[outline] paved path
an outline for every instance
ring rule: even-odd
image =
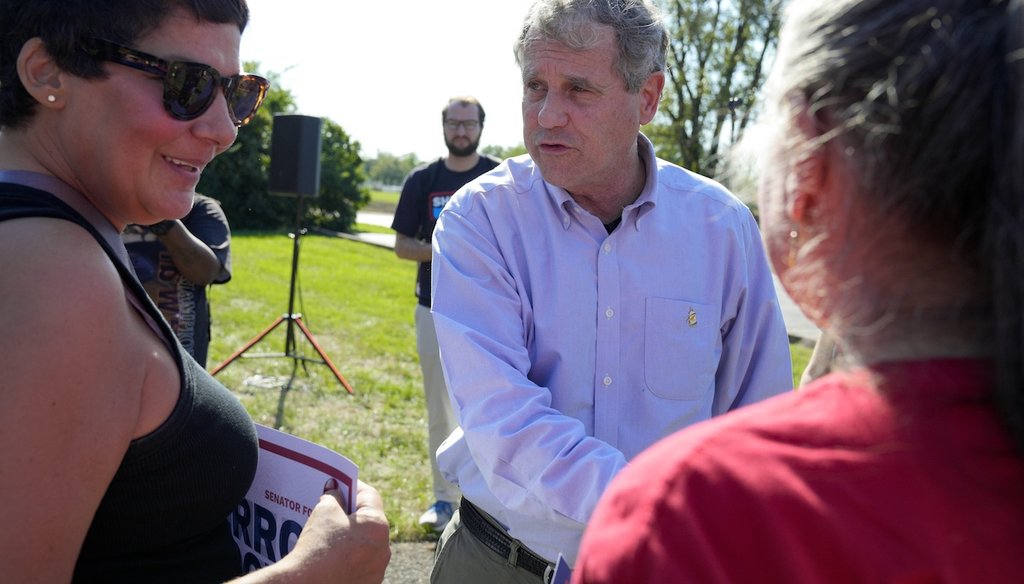
[[[789,336],[801,339],[809,344],[813,344],[820,334],[819,329],[807,319],[781,286],[777,278],[774,278],[777,292]],[[394,248],[395,234],[370,233],[360,233],[348,237],[383,247]],[[392,216],[385,213],[367,213],[359,212],[356,218],[357,223],[385,227],[391,227]]]
[[[386,227],[390,228],[392,223],[393,215],[385,213],[363,212],[357,212],[356,222],[381,227]]]
[[[429,584],[429,578],[433,563],[435,541],[424,541],[422,542],[391,543],[392,558],[387,567],[382,584]]]

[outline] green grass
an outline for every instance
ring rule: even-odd
[[[793,372],[793,386],[797,388],[801,376],[809,361],[814,346],[800,342],[790,343]]]
[[[262,353],[283,353],[287,323],[280,326],[218,374],[217,378],[236,393],[258,423],[274,426],[280,417],[281,429],[338,451],[360,466],[360,477],[379,489],[384,498],[394,541],[415,541],[429,538],[416,523],[419,514],[432,502],[426,440],[425,406],[415,346],[415,333],[413,320],[415,263],[398,260],[390,250],[340,238],[311,235],[302,237],[295,311],[356,393],[349,395],[327,366],[314,361],[299,369],[291,390],[283,395],[281,389],[297,361],[285,357],[257,358]],[[287,312],[293,241],[282,234],[240,234],[233,234],[232,245],[234,276],[229,284],[212,288],[213,322],[209,366],[213,368]],[[799,343],[792,345],[796,378],[806,364],[811,349]],[[296,349],[314,360],[319,357],[296,326]]]
[[[423,400],[413,324],[415,263],[397,260],[392,251],[342,239],[308,235],[302,238],[295,310],[356,393],[350,396],[325,365],[315,362],[299,368],[295,383],[284,398],[281,429],[341,452],[360,466],[360,475],[385,493],[395,541],[422,538],[416,518],[430,503]],[[211,369],[287,312],[293,241],[283,235],[235,235],[232,242],[234,280],[212,291],[214,326],[209,363]],[[257,422],[273,426],[278,418],[283,385],[297,360],[282,358],[238,358],[218,374],[218,378],[238,395]],[[286,322],[248,351],[246,356],[285,351]],[[319,357],[296,326],[296,349],[315,360]]]
[[[389,191],[371,190],[370,195],[371,199],[369,204],[361,210],[372,212],[380,212],[393,213],[400,196],[400,191]]]
[[[382,233],[393,234],[395,231],[387,227],[379,226],[361,223],[356,223],[354,228],[357,233]]]

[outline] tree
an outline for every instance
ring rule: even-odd
[[[369,183],[376,188],[391,186],[401,186],[411,171],[422,164],[414,153],[398,156],[385,152],[379,152],[376,158],[365,161],[365,170]],[[499,159],[504,159],[528,152],[524,146],[520,144],[512,147],[505,147],[494,145],[485,146],[480,149],[481,153],[488,154]]]
[[[250,123],[240,129],[236,141],[229,150],[218,157],[205,169],[197,190],[220,201],[233,230],[263,230],[295,227],[296,199],[268,195],[268,180],[273,122],[273,115],[295,113],[295,101],[290,91],[280,85],[279,76],[267,74],[271,87],[264,103]],[[304,205],[303,226],[312,225],[348,232],[354,222],[356,210],[368,202],[370,194],[361,187],[363,181],[362,161],[358,154],[359,144],[352,141],[339,125],[329,120],[324,120],[322,137],[320,194]],[[246,70],[258,71],[258,65],[246,62]]]
[[[714,176],[718,169],[723,137],[732,145],[750,121],[757,94],[763,82],[766,59],[773,54],[778,41],[780,8],[777,0],[667,0],[665,14],[671,37],[669,49],[663,105],[653,124],[645,129],[657,147],[659,156],[702,174]]]
[[[359,143],[351,140],[340,125],[328,119],[324,121],[322,138],[321,173],[320,196],[312,201],[306,213],[309,224],[337,231],[349,231],[355,220],[357,210],[367,204],[370,199],[369,192],[362,187],[366,180],[362,165],[362,160],[358,153]]]
[[[278,228],[287,225],[285,218],[294,216],[292,205],[283,200],[267,196],[268,175],[273,113],[294,111],[294,99],[288,91],[280,87],[279,80],[270,74],[271,88],[263,105],[249,124],[239,129],[237,139],[230,149],[212,161],[204,171],[197,190],[220,201],[231,227],[236,230]],[[247,64],[247,69],[251,70],[251,64]]]
[[[493,145],[484,146],[481,150],[482,153],[491,155],[502,160],[526,153],[527,151],[526,147],[521,143],[519,145],[512,147],[505,147]]]
[[[371,183],[377,186],[395,186],[402,185],[409,172],[419,164],[417,156],[411,153],[399,157],[386,152],[379,152],[376,159],[367,160],[365,165],[367,177]]]

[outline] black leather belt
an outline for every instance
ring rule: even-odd
[[[554,568],[551,564],[533,552],[519,541],[511,537],[503,530],[497,527],[487,520],[475,506],[463,497],[460,504],[460,514],[461,520],[469,532],[487,547],[499,555],[507,559],[509,564],[526,570],[541,577],[546,583],[549,579]]]

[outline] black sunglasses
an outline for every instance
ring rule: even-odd
[[[213,67],[200,63],[169,61],[101,39],[92,39],[82,46],[86,53],[97,59],[113,62],[140,70],[163,80],[163,104],[167,112],[175,119],[186,121],[199,117],[210,107],[217,95],[217,89],[221,88],[227,100],[230,117],[236,126],[242,126],[250,121],[263,101],[270,84],[265,78],[250,74],[242,74],[224,77]]]

